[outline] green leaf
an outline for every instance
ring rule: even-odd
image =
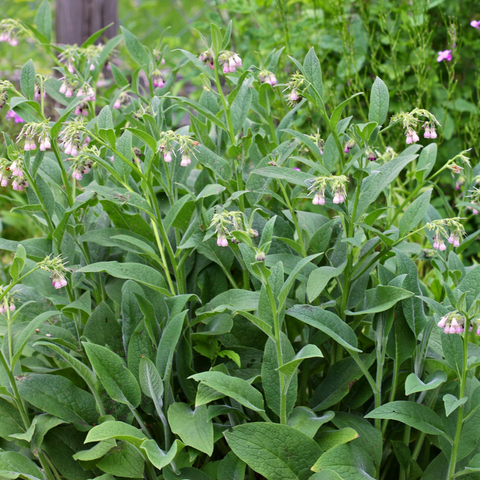
[[[324,470],[328,471],[332,471],[339,475],[342,480],[374,480],[375,476],[375,468],[373,463],[363,450],[350,444],[351,445],[338,445],[332,448],[323,454],[315,465],[315,471],[320,472],[309,478],[319,480],[324,478],[321,474]],[[325,478],[329,479],[333,477],[330,475]]]
[[[275,92],[272,86],[268,83],[264,83],[260,85],[259,92],[259,97],[258,99],[260,106],[266,109],[267,115],[270,114],[272,104],[275,102]]]
[[[83,345],[94,370],[108,394],[113,400],[136,407],[140,404],[141,396],[140,388],[133,374],[126,368],[122,359],[112,351],[102,346],[86,342],[82,342]]]
[[[366,291],[366,305],[373,305],[373,306],[364,310],[356,312],[352,312],[346,309],[345,313],[354,316],[382,312],[387,310],[394,306],[399,301],[412,297],[415,294],[401,288],[390,286],[378,285],[376,288]]]
[[[154,363],[147,357],[142,357],[140,361],[139,370],[139,381],[142,393],[153,400],[158,414],[161,416],[162,412],[162,398],[164,390],[162,379]]]
[[[35,78],[36,74],[34,65],[31,59],[23,66],[21,73],[20,82],[22,92],[28,100],[33,100],[35,92]]]
[[[217,175],[223,180],[229,180],[232,175],[232,171],[231,167],[228,162],[221,157],[216,154],[205,146],[201,144],[196,147],[195,152],[195,156],[200,164],[208,168]]]
[[[338,430],[330,428],[323,428],[317,442],[321,449],[325,452],[338,445],[342,445],[350,442],[358,438],[359,434],[351,427],[345,427]],[[311,469],[316,473],[319,469],[320,458]]]
[[[308,256],[300,260],[295,266],[285,282],[278,295],[278,305],[281,310],[285,302],[289,292],[297,276],[303,268],[313,260],[319,256],[323,254],[323,252]]]
[[[23,376],[17,377],[17,387],[22,398],[40,410],[60,418],[65,421],[74,424],[77,429],[81,431],[88,431],[91,424],[97,421],[98,417],[95,406],[95,401],[92,395],[84,390],[79,388],[66,378],[58,375],[29,373]]]
[[[25,263],[26,257],[26,251],[22,244],[18,244],[12,264],[10,268],[10,274],[14,282],[16,282],[20,276],[22,272]]]
[[[314,411],[322,411],[331,407],[336,404],[346,396],[350,391],[354,382],[362,378],[363,373],[353,357],[346,357],[330,366],[327,375],[314,392],[310,400],[309,405]],[[373,363],[375,359],[375,350],[370,354],[359,355],[358,360],[363,362],[364,366],[368,369]]]
[[[122,26],[121,27],[127,49],[132,59],[141,67],[148,66],[149,62],[149,57],[144,47],[139,41],[136,36],[132,34],[129,30]]]
[[[217,474],[217,480],[244,480],[245,474],[246,464],[241,460],[231,451],[220,461]]]
[[[46,320],[55,316],[60,315],[60,312],[56,311],[49,311],[41,314],[37,316],[30,322],[25,327],[15,340],[14,349],[14,354],[11,361],[12,363],[12,368],[16,364],[20,357],[30,337],[34,334],[36,329],[40,327]]]
[[[432,435],[444,434],[444,432],[441,419],[434,411],[427,407],[414,402],[402,401],[394,401],[379,407],[366,415],[365,418],[374,418],[396,420],[419,430],[427,434],[434,434]]]
[[[405,393],[407,396],[414,393],[431,390],[436,388],[443,383],[447,381],[447,374],[441,370],[437,370],[428,375],[424,382],[418,378],[415,373],[411,373],[407,378],[405,382]]]
[[[362,351],[357,348],[357,337],[351,327],[344,322],[336,315],[317,306],[305,305],[296,305],[285,312],[289,315],[322,331],[348,350],[352,350],[358,352]]]
[[[216,25],[212,23],[211,26],[211,30],[212,48],[215,55],[218,55],[221,49],[223,41],[223,36],[220,31],[220,30]]]
[[[435,166],[438,148],[436,143],[431,143],[424,148],[420,154],[417,164],[416,173],[415,175],[417,180],[422,184]]]
[[[192,411],[188,405],[184,403],[173,403],[168,410],[168,419],[172,432],[179,435],[184,444],[191,446],[211,456],[213,452],[214,441],[213,421],[208,419],[208,411],[206,405],[200,405]]]
[[[91,273],[106,272],[110,275],[117,278],[134,280],[141,284],[145,285],[169,297],[171,296],[171,292],[167,288],[165,280],[159,272],[150,266],[137,263],[121,263],[114,261],[109,262],[101,262],[89,265],[76,270],[77,273]]]
[[[238,91],[230,107],[231,114],[234,133],[237,134],[241,130],[249,112],[252,100],[252,84],[254,79],[252,75],[250,78],[245,78],[241,86],[237,87]]]
[[[92,343],[104,346],[107,346],[116,353],[122,354],[123,350],[122,333],[122,328],[115,314],[108,305],[108,304],[102,301],[97,306],[90,316],[84,328],[83,335]]]
[[[140,445],[140,450],[145,454],[148,459],[157,469],[162,470],[166,466],[172,462],[178,452],[179,452],[183,445],[177,439],[172,445],[167,453],[164,453],[159,447],[155,440],[146,440]]]
[[[235,454],[255,471],[269,480],[306,480],[312,474],[310,469],[321,454],[320,448],[311,438],[299,431],[289,426],[270,423],[250,423],[234,427],[232,430],[224,433],[228,444]]]
[[[118,421],[107,421],[94,427],[89,431],[84,443],[97,442],[113,439],[126,441],[138,448],[146,438],[144,434],[138,429],[126,423]]]
[[[362,181],[356,216],[355,221],[358,221],[369,205],[373,203],[389,184],[396,179],[403,168],[415,159],[418,155],[407,154],[407,152],[416,151],[419,146],[413,146],[416,147],[407,149],[400,155],[389,162],[377,168],[367,177]]]
[[[51,11],[50,4],[49,0],[43,0],[38,9],[36,13],[34,21],[36,26],[38,30],[47,40],[49,42],[51,41],[52,23],[52,16]]]
[[[349,102],[356,97],[360,95],[363,95],[363,92],[360,92],[353,95],[346,100],[340,103],[335,109],[332,114],[330,118],[330,123],[332,131],[337,129],[337,125],[340,119],[342,113],[344,109]]]
[[[0,454],[0,476],[4,478],[10,478],[14,479],[19,477],[26,478],[30,480],[38,479],[39,480],[44,480],[46,477],[32,460],[21,453],[15,452],[2,451]]]
[[[309,276],[307,286],[307,293],[309,301],[312,302],[321,294],[331,279],[336,277],[342,274],[348,262],[346,261],[336,268],[334,267],[326,266],[320,267],[312,272]]]
[[[282,397],[286,396],[286,416],[293,410],[297,397],[297,379],[293,378],[289,385],[287,390],[285,385],[283,392],[281,386],[281,375],[278,371],[279,364],[276,344],[274,340],[268,338],[265,347],[261,370],[262,384],[266,401],[270,409],[280,417]],[[287,362],[293,359],[295,354],[294,350],[287,336],[282,331],[281,338],[281,348],[283,361]]]
[[[302,361],[309,358],[323,358],[323,354],[320,349],[316,345],[308,344],[303,347],[295,356],[290,362],[284,363],[281,367],[277,369],[288,377],[292,376]]]
[[[399,223],[399,237],[402,238],[403,237],[422,221],[429,207],[431,194],[433,189],[429,189],[421,195],[413,202],[409,206],[405,212],[402,216]]]
[[[303,66],[306,78],[312,85],[315,92],[318,96],[321,101],[323,97],[323,86],[322,71],[320,63],[313,47],[311,47],[304,60]]]
[[[96,467],[105,472],[115,476],[131,478],[143,478],[144,466],[144,460],[137,448],[127,443],[120,443],[117,447],[113,448],[101,461],[97,463]]]
[[[97,380],[95,375],[92,370],[79,360],[74,357],[57,345],[50,342],[44,341],[39,341],[32,346],[44,346],[49,348],[59,355],[63,359],[61,360],[65,362],[76,371],[78,375],[80,375],[91,389],[96,388]]]
[[[6,400],[0,397],[0,437],[8,441],[11,440],[9,437],[15,434],[24,433],[25,427],[19,412],[16,407]]]
[[[445,413],[447,417],[452,413],[459,407],[464,404],[468,401],[468,397],[464,397],[460,399],[458,399],[454,395],[448,394],[447,394],[443,396],[443,398],[445,409]]]
[[[384,82],[377,76],[372,87],[370,98],[370,106],[369,110],[368,117],[369,122],[375,122],[379,125],[383,125],[386,120],[388,112],[389,104],[389,94],[388,89]]]
[[[109,130],[109,129],[113,130],[114,126],[113,121],[112,111],[108,105],[104,106],[106,107],[103,107],[98,116],[97,125],[99,129],[99,130],[106,129],[104,130]]]
[[[383,445],[383,440],[381,432],[377,429],[368,421],[354,413],[335,412],[335,416],[332,420],[332,423],[338,428],[352,427],[360,435],[354,442],[354,444],[367,453],[374,463],[376,465],[380,466],[382,461]]]
[[[129,86],[130,84],[129,82],[123,73],[112,63],[110,63],[111,69],[115,82],[119,88],[123,88]]]
[[[275,166],[271,166],[262,168],[255,170],[255,173],[262,176],[270,178],[274,178],[287,181],[287,182],[304,187],[308,184],[306,182],[314,178],[314,176],[303,172],[294,170],[290,168]]]
[[[103,457],[106,454],[114,447],[116,446],[115,440],[105,440],[107,441],[102,441],[97,444],[90,449],[86,450],[80,451],[73,455],[74,460],[84,461],[86,462],[89,461],[96,460]]]
[[[306,407],[295,407],[288,419],[288,425],[298,430],[312,438],[314,438],[319,428],[324,424],[331,421],[336,414],[332,411],[326,411],[321,417],[317,417],[315,413],[310,409]]]
[[[230,397],[246,407],[258,412],[264,412],[264,402],[262,394],[245,380],[238,377],[232,377],[221,372],[215,371],[209,371],[196,374],[191,376],[194,380],[202,382],[207,386],[225,395]]]
[[[169,319],[168,323],[164,330],[158,347],[156,359],[156,367],[161,377],[166,378],[167,374],[171,369],[174,353],[182,331],[187,311],[183,311]]]

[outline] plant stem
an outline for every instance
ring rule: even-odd
[[[218,72],[219,67],[218,63],[217,58],[215,58],[214,65],[215,81],[216,87],[221,99],[224,109],[225,115],[226,115],[228,131],[230,139],[232,145],[235,145],[235,136],[231,114],[227,101],[224,95]]]
[[[452,451],[450,459],[447,480],[453,480],[455,472],[456,463],[463,423],[464,405],[461,405],[458,409],[456,431],[452,447]],[[463,370],[460,379],[459,396],[459,400],[463,398],[465,394],[467,375],[467,366],[468,330],[468,326],[470,323],[469,319],[465,323],[465,329],[463,337]]]
[[[278,368],[280,368],[283,364],[283,359],[281,343],[281,333],[276,302],[270,285],[268,279],[264,279],[264,283],[270,303],[273,319],[275,340],[277,356]],[[287,394],[285,390],[285,379],[283,373],[279,372],[280,384],[280,390],[281,394],[280,399],[280,424],[286,424],[287,422],[286,402]]]

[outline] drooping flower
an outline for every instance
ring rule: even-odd
[[[228,241],[225,234],[223,232],[219,232],[217,236],[217,245],[221,247],[228,247]]]
[[[411,128],[408,128],[406,132],[406,142],[407,144],[411,144],[415,143],[419,141],[419,137],[416,132],[416,131]]]

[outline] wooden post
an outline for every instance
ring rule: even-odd
[[[56,43],[61,44],[76,44],[81,45],[89,36],[111,23],[115,24],[107,29],[96,43],[98,43],[104,37],[111,38],[117,34],[118,26],[118,0],[56,0]]]

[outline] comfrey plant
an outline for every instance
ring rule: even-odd
[[[221,480],[264,478],[268,480],[429,479],[477,478],[480,466],[479,399],[480,267],[471,263],[467,254],[479,235],[468,222],[480,209],[479,166],[472,167],[465,151],[438,165],[436,139],[443,135],[437,118],[420,106],[389,118],[390,100],[387,85],[377,77],[363,100],[369,110],[359,110],[354,96],[334,106],[313,48],[302,62],[274,50],[258,67],[244,68],[239,54],[231,50],[231,22],[224,31],[213,25],[204,52],[178,52],[186,58],[173,68],[168,49],[149,50],[127,29],[103,46],[93,47],[95,35],[82,46],[62,46],[60,58],[51,56],[64,78],[37,76],[32,60],[22,68],[20,88],[6,81],[0,82],[0,100],[23,121],[15,134],[5,131],[0,163],[0,185],[20,214],[44,235],[19,241],[0,239],[4,262],[0,295],[0,472],[1,477],[38,479],[141,478]],[[112,63],[113,86],[100,87],[99,76],[113,50],[122,40],[137,68],[131,77]],[[27,35],[52,54],[47,21],[32,28],[16,21],[0,24],[9,40]],[[179,69],[199,72],[199,87],[190,98],[172,95],[171,89]],[[313,127],[295,122],[302,117],[318,118]],[[457,176],[458,191],[447,172]],[[40,19],[49,14],[44,2]],[[61,105],[55,112],[52,98]]]

